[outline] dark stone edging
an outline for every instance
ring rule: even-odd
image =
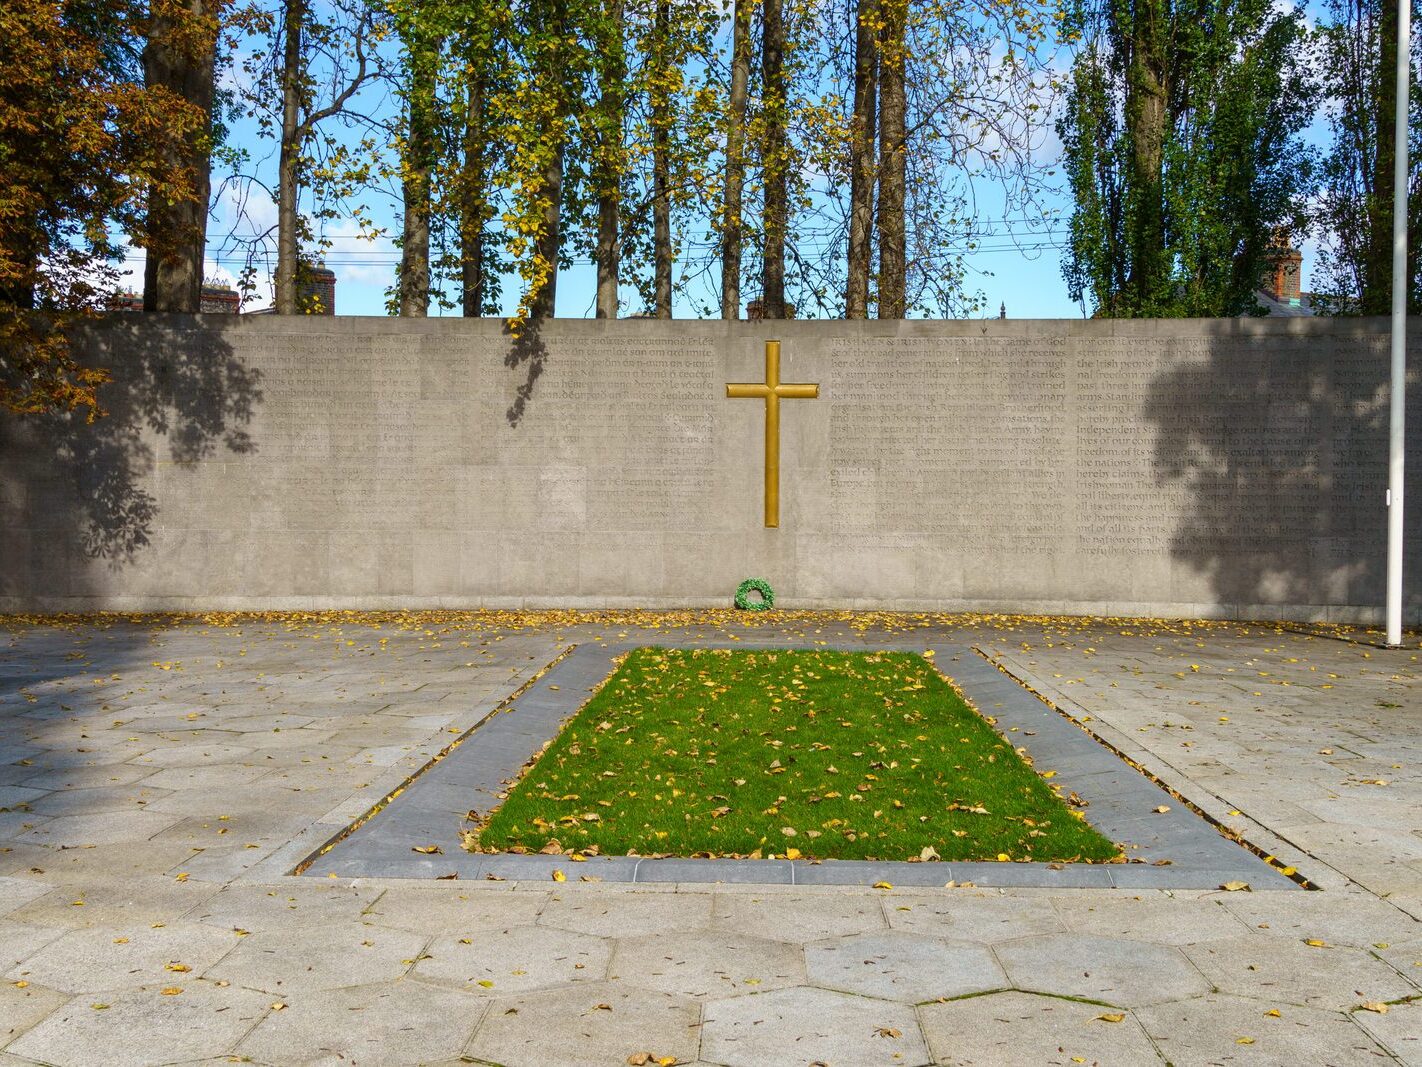
[[[732,647],[809,647],[840,650],[934,651],[934,665],[1016,746],[1025,749],[1039,770],[1056,770],[1055,783],[1089,801],[1089,821],[1110,839],[1128,844],[1130,856],[1145,862],[1127,864],[758,860],[596,857],[575,863],[565,856],[466,853],[459,844],[460,819],[468,809],[492,810],[506,786],[611,672],[613,659],[637,644],[581,645],[561,659],[508,707],[484,720],[464,742],[414,779],[392,803],[309,863],[305,875],[349,877],[550,880],[557,869],[570,881],[586,878],[610,882],[747,883],[753,884],[942,886],[949,881],[983,886],[1211,890],[1228,881],[1244,881],[1257,889],[1298,887],[1258,856],[1221,835],[1209,823],[968,647],[935,640],[926,644],[898,641],[851,644],[836,641],[818,645],[745,641]],[[424,855],[412,848],[438,845],[443,854]]]

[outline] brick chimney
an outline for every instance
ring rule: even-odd
[[[207,314],[239,314],[241,302],[240,294],[225,283],[209,280],[202,285],[200,299],[200,312]]]
[[[336,274],[323,264],[309,264],[302,269],[297,278],[301,281],[299,296],[299,305],[305,313],[319,315],[335,315],[335,296]]]
[[[1270,252],[1270,264],[1260,287],[1273,299],[1279,303],[1297,307],[1301,305],[1301,272],[1302,256],[1300,251],[1291,244],[1285,231],[1279,229],[1275,234],[1275,240]]]

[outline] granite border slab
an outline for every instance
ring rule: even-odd
[[[609,676],[620,656],[641,645],[712,647],[698,642],[673,640],[576,646],[548,665],[532,684],[485,715],[439,760],[426,764],[391,801],[297,864],[294,873],[315,876],[434,879],[551,880],[556,870],[570,881],[871,886],[877,883],[925,887],[969,883],[981,887],[1212,889],[1231,881],[1245,881],[1257,890],[1300,888],[1249,849],[1223,835],[1204,817],[968,645],[938,641],[776,643],[773,647],[930,652],[934,666],[1043,771],[1051,770],[1063,796],[1077,795],[1095,828],[1125,848],[1130,862],[1119,864],[1053,863],[834,861],[590,857],[580,862],[561,856],[468,853],[460,847],[460,823],[468,810],[492,810],[508,785]]]

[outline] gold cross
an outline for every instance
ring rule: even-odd
[[[780,398],[818,398],[818,384],[792,383],[784,384],[779,381],[780,343],[777,339],[765,342],[765,381],[761,383],[727,383],[727,398],[763,398],[766,404],[765,413],[764,502],[766,528],[776,528],[779,524],[779,404]]]

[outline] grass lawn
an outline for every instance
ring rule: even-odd
[[[602,854],[749,855],[850,859],[909,859],[931,846],[943,860],[1026,859],[1065,861],[1111,859],[1119,850],[1068,808],[1053,790],[923,657],[914,654],[644,648],[635,650],[532,765],[480,830],[480,849],[541,851],[553,840],[566,852],[596,847]]]

